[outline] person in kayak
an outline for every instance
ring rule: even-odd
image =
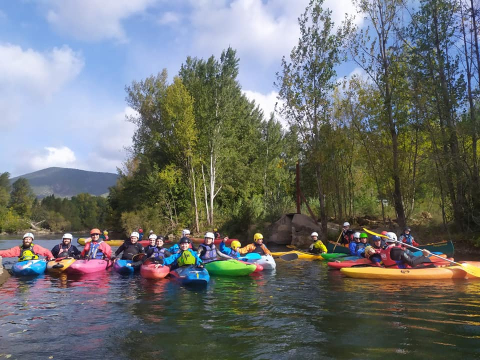
[[[419,245],[411,234],[411,229],[410,227],[406,227],[404,230],[404,232],[400,235],[399,240],[401,242],[406,244],[411,245],[418,247]]]
[[[163,247],[164,243],[164,237],[162,236],[158,236],[155,241],[155,245],[151,248],[149,244],[149,249],[145,251],[146,253],[146,257],[145,255],[143,263],[144,262],[149,259],[155,262],[161,263],[160,259],[161,260],[172,255],[167,249]],[[152,236],[151,234],[150,237]]]
[[[354,231],[350,229],[350,223],[348,222],[344,222],[341,237],[341,244],[345,245],[343,246],[348,246],[353,240],[354,242]]]
[[[215,238],[216,239],[220,239],[221,237],[221,235],[217,228],[214,228],[213,230]]]
[[[327,249],[326,247],[321,240],[318,239],[318,233],[316,232],[312,232],[311,237],[313,243],[311,244],[309,248],[309,252],[315,254],[327,253]]]
[[[193,244],[190,239],[191,234],[189,230],[188,229],[184,229],[183,231],[182,229],[182,235],[181,239],[184,238],[186,238],[190,240],[189,246],[193,251],[197,251],[198,250]],[[180,252],[180,249],[179,244],[181,243],[176,243],[167,250],[173,254]]]
[[[122,253],[121,260],[132,260],[137,255],[145,253],[142,244],[138,243],[139,237],[139,232],[131,232],[130,239],[125,242],[117,249],[112,257],[112,261],[118,259],[120,254]],[[137,267],[143,263],[140,259],[126,266],[132,265],[130,266]]]
[[[218,251],[214,243],[214,234],[211,232],[207,232],[204,237],[204,243],[200,244],[198,248],[197,253],[200,258],[205,264],[220,259],[218,258],[228,259],[232,259],[232,257],[221,252],[222,251]]]
[[[228,239],[228,237],[224,237],[223,241],[219,244],[219,251],[233,258],[237,258],[241,257],[241,254],[237,250],[241,247],[241,243],[237,240],[233,240],[230,245],[230,247],[226,247],[226,242]]]
[[[372,246],[368,246],[365,248],[364,255],[367,258],[374,264],[376,265],[380,265],[382,261],[382,259],[380,253],[383,248],[382,243],[382,239],[378,236],[373,236],[372,239],[373,244]]]
[[[355,255],[361,257],[365,257],[364,251],[365,253],[365,248],[369,245],[368,242],[368,236],[366,233],[362,232],[361,234],[360,232],[360,241],[357,245],[355,252]]]
[[[62,238],[62,242],[54,247],[53,247],[52,251],[51,251],[55,258],[61,258],[72,257],[79,260],[81,253],[79,249],[71,243],[73,238],[72,234],[68,233],[65,233]]]
[[[349,252],[351,256],[356,256],[356,252],[358,244],[360,244],[360,232],[355,232],[353,236],[353,241],[350,242],[348,246],[349,248]]]
[[[9,249],[0,251],[0,257],[18,257],[18,261],[22,261],[33,260],[39,259],[39,256],[44,256],[48,260],[53,260],[54,258],[53,254],[47,249],[39,245],[33,244],[34,236],[32,233],[26,233],[23,237],[23,241],[22,245],[13,247]]]
[[[144,236],[143,231],[143,230],[144,229],[140,228],[138,230],[139,237],[138,235],[138,240],[142,240],[143,238],[143,234]]]
[[[263,236],[261,233],[258,233],[254,234],[254,243],[248,245],[242,248],[238,248],[238,252],[243,255],[247,253],[258,253],[261,255],[271,255],[271,253],[263,243]]]
[[[100,234],[100,239],[103,241],[108,241],[109,239],[108,235],[108,231],[106,230],[105,229],[101,235]]]
[[[156,241],[158,238],[156,234],[153,233],[148,235],[150,236],[148,237],[149,241],[149,246],[148,244],[145,248],[144,246],[144,251],[146,254],[148,253],[150,249],[152,249],[156,247]]]
[[[194,250],[190,249],[191,240],[186,237],[182,237],[179,241],[179,245],[180,251],[177,253],[163,259],[163,265],[171,265],[172,269],[179,267],[192,265],[199,266],[203,266],[203,262],[198,255]]]
[[[427,249],[422,250],[422,256],[413,256],[409,254],[401,247],[400,243],[397,239],[396,233],[389,232],[385,235],[387,236],[386,240],[387,246],[386,248],[381,250],[380,253],[383,265],[386,267],[394,267],[402,269],[409,267],[415,267],[423,263],[432,263],[427,257],[431,254]]]
[[[112,251],[111,247],[105,242],[101,241],[100,237],[101,233],[100,229],[95,228],[90,231],[90,235],[91,241],[87,242],[81,254],[81,258],[96,259],[108,259],[111,257]]]

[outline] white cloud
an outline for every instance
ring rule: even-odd
[[[254,100],[257,105],[263,110],[264,116],[267,121],[270,117],[271,113],[275,111],[275,106],[281,106],[282,101],[278,100],[278,92],[272,91],[267,94],[261,94],[263,93],[247,90],[243,91],[246,97],[250,100]],[[288,128],[288,124],[286,120],[282,118],[275,112],[275,119],[280,122],[285,129]]]
[[[29,162],[31,170],[38,170],[50,167],[70,167],[74,165],[76,161],[75,153],[69,148],[64,146],[59,148],[51,147],[45,147],[41,152],[34,155],[30,158]]]
[[[161,25],[166,25],[175,24],[179,23],[181,18],[180,14],[173,12],[167,11],[159,18],[158,23]]]
[[[88,41],[98,41],[106,39],[114,39],[120,41],[126,41],[127,37],[124,29],[122,25],[122,21],[134,15],[141,14],[149,7],[158,1],[156,0],[84,0],[80,1],[76,0],[52,0],[46,3],[48,8],[47,19],[50,24],[61,33],[67,33],[78,39]]]

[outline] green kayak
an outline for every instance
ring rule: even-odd
[[[322,254],[322,258],[323,256],[324,260],[326,260],[328,261],[340,258],[347,257],[348,255],[349,254],[339,253],[324,253],[326,254]]]
[[[207,269],[209,273],[213,275],[234,276],[245,276],[250,274],[256,270],[256,264],[250,264],[244,263],[236,260],[230,259],[232,260],[225,260],[215,261],[205,264],[205,269]]]

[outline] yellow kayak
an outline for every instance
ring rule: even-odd
[[[64,258],[60,260],[59,259],[47,262],[47,266],[46,270],[49,272],[56,273],[60,273],[64,271],[73,264],[76,260],[77,259],[71,258]]]
[[[124,242],[124,240],[108,240],[104,242],[108,244],[111,246],[121,246]],[[86,242],[92,241],[89,238],[88,240],[84,238],[78,238],[77,241],[78,244],[84,246]]]
[[[343,268],[339,270],[348,277],[356,278],[369,279],[405,280],[420,280],[455,279],[462,278],[460,279],[474,278],[465,271],[462,266],[454,265],[456,266],[441,267],[409,269],[397,269],[377,267],[363,267]],[[479,266],[480,262],[465,261],[465,263],[475,266]]]
[[[283,252],[271,252],[272,256],[277,257],[279,257],[288,254],[297,254],[299,259],[308,260],[323,260],[322,256],[318,254],[313,254],[296,250],[291,250],[293,251]]]

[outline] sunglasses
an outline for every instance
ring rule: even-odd
[[[91,234],[91,236],[100,236],[100,234]]]

